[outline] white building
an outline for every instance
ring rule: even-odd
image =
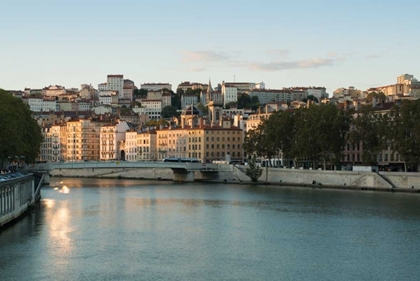
[[[162,99],[161,97],[162,105],[162,109],[167,106],[171,106],[171,93],[167,92],[166,92],[162,94]]]
[[[265,83],[263,82],[259,82],[261,83],[257,83],[255,86],[255,89],[265,89]]]
[[[238,92],[236,87],[228,86],[224,83],[223,82],[221,91],[223,103],[223,107],[227,106],[225,105],[231,102],[237,102],[238,98],[237,99],[237,94]]]
[[[78,104],[78,110],[81,111],[91,111],[92,105],[90,101],[79,101],[77,102]]]
[[[183,94],[181,97],[181,109],[183,109],[187,107],[187,106],[194,105],[198,103],[198,96],[194,94]]]
[[[101,83],[99,84],[98,85],[98,91],[103,91],[108,89],[108,87],[107,83]]]
[[[137,161],[137,132],[133,130],[132,130],[125,132],[125,159],[123,160],[134,162],[132,161]]]
[[[141,107],[134,107],[132,110],[140,115],[143,114],[147,115],[150,119],[160,119],[161,117],[162,105],[162,101],[160,100],[142,100],[141,105],[143,106]]]
[[[156,91],[164,89],[172,90],[172,85],[168,83],[143,83],[145,84],[141,84],[141,89],[144,89],[148,91]]]
[[[119,74],[116,75],[112,74],[107,76],[107,90],[117,91],[118,93],[119,98],[123,98],[124,79],[123,75]]]
[[[228,87],[236,87],[237,89],[237,93],[240,94],[246,93],[256,88],[256,83],[250,82],[224,82],[223,80],[222,84],[224,84]]]
[[[57,103],[55,99],[46,99],[39,97],[29,97],[28,100],[28,104],[30,108],[31,111],[35,112],[56,111],[57,109]]]
[[[125,134],[129,129],[129,127],[125,121],[118,121],[118,123],[114,125],[113,124],[109,125],[102,126],[100,130],[100,160],[103,161],[114,160],[118,160],[125,159],[125,151],[120,149],[120,143],[125,141]]]

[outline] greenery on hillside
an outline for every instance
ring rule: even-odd
[[[40,146],[43,139],[40,127],[32,117],[29,107],[23,103],[21,99],[15,98],[0,88],[0,153],[1,165],[4,166],[7,162],[9,160],[24,156],[27,163],[33,163],[39,154]]]

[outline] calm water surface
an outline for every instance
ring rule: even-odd
[[[65,179],[41,190],[43,198],[38,210],[0,233],[0,280],[420,280],[420,195],[415,195],[272,187],[268,188],[247,186],[215,184],[183,184],[127,180]]]

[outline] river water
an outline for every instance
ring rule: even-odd
[[[126,180],[54,178],[56,182],[42,189],[43,199],[38,209],[0,233],[0,280],[420,280],[420,196],[416,194],[376,193],[348,191],[216,184],[157,182]]]

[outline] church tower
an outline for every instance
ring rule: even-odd
[[[210,119],[212,127],[213,126],[220,124],[220,120],[222,116],[222,106],[221,97],[220,93],[218,93],[214,92],[211,86],[211,82],[209,79],[209,84],[207,90],[206,97],[206,101],[209,111]]]

